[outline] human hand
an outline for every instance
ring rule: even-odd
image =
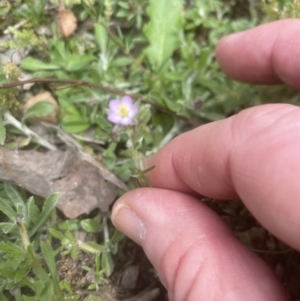
[[[146,254],[158,272],[159,276],[168,291],[170,300],[183,301],[206,300],[282,301],[287,299],[285,292],[274,274],[261,259],[236,240],[221,218],[196,198],[197,194],[217,199],[228,199],[239,196],[247,207],[262,225],[280,239],[300,251],[299,231],[300,227],[300,108],[290,105],[278,104],[259,106],[245,110],[227,119],[205,125],[177,137],[148,161],[149,166],[157,166],[148,174],[154,188],[142,188],[131,191],[122,196],[114,205],[112,217],[114,225],[143,247]],[[282,20],[223,38],[219,43],[217,49],[217,58],[224,72],[235,79],[251,83],[275,84],[284,82],[296,88],[300,87],[300,69],[299,48],[300,20]]]

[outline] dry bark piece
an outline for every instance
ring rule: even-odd
[[[48,197],[52,192],[60,192],[60,198],[57,207],[64,213],[66,217],[73,219],[83,214],[87,214],[96,208],[98,208],[103,211],[108,211],[110,206],[117,196],[119,188],[124,190],[128,190],[127,186],[104,166],[81,148],[73,138],[58,129],[57,134],[67,145],[67,151],[57,150],[43,153],[34,150],[24,151],[16,151],[10,150],[4,147],[0,147],[0,180],[12,182],[26,189],[32,193],[44,197]],[[55,130],[55,126],[48,125],[48,129]]]
[[[25,112],[34,105],[42,101],[46,101],[53,104],[55,107],[55,109],[50,115],[42,117],[29,118],[28,121],[31,122],[39,120],[42,121],[48,122],[54,124],[58,123],[57,122],[57,119],[59,107],[57,102],[49,92],[43,92],[29,99],[25,104],[23,109],[24,111]]]

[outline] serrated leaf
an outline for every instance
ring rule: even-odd
[[[4,145],[6,136],[6,131],[5,127],[3,123],[3,118],[1,114],[0,115],[0,145]]]
[[[181,19],[183,14],[183,5],[182,0],[151,0],[148,10],[148,13],[150,20],[149,24],[145,28],[145,34],[150,44],[146,50],[146,54],[153,67],[154,70],[158,71],[166,62],[171,56],[178,45],[179,40],[178,37],[180,30]]]

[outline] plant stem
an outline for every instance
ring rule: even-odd
[[[17,219],[17,223],[19,228],[19,232],[21,237],[24,249],[27,250],[27,249],[30,244],[30,239],[29,239],[27,231],[25,226],[21,218],[18,215]]]
[[[26,136],[31,138],[34,142],[50,150],[56,150],[57,148],[44,139],[40,137],[26,126],[21,123],[16,119],[13,117],[9,111],[5,111],[4,114],[4,116],[7,122],[12,125],[19,130]]]
[[[27,84],[36,83],[63,83],[68,84],[72,86],[79,86],[81,85],[96,89],[98,89],[114,94],[121,96],[125,96],[126,95],[130,96],[134,100],[138,100],[144,103],[150,104],[154,108],[160,111],[181,119],[185,120],[189,124],[195,126],[200,126],[199,122],[183,116],[178,115],[175,113],[159,105],[145,99],[139,95],[130,94],[125,91],[93,83],[80,80],[65,79],[49,78],[32,78],[32,79],[14,82],[9,83],[0,85],[0,89],[5,89],[20,86]],[[52,90],[59,90],[59,88],[52,86]],[[68,88],[71,86],[65,86],[62,88]]]

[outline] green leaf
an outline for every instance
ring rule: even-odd
[[[35,197],[31,196],[26,203],[27,210],[28,224],[29,227],[30,223],[35,223],[40,213],[40,211],[38,207],[35,203],[34,198]]]
[[[128,57],[123,56],[119,57],[115,59],[114,58],[111,64],[111,66],[117,67],[121,67],[131,65],[133,63],[133,59],[129,57]]]
[[[83,250],[90,253],[95,254],[99,254],[106,250],[107,248],[106,246],[97,244],[98,243],[92,242],[87,242],[85,243],[78,243],[78,247]]]
[[[80,229],[80,224],[78,220],[76,219],[74,220],[67,220],[63,222],[58,224],[58,226],[57,226],[59,230],[70,231],[75,231]]]
[[[166,62],[171,56],[178,45],[179,40],[178,37],[180,30],[181,21],[183,13],[183,5],[182,0],[150,0],[150,4],[148,10],[148,14],[150,18],[150,22],[145,29],[145,34],[150,44],[146,50],[146,54],[153,67],[154,70],[158,71]]]
[[[141,123],[147,124],[151,117],[151,106],[148,104],[146,104],[141,106],[138,113],[137,118],[140,124]]]
[[[90,67],[90,63],[95,60],[95,57],[86,55],[85,56],[79,55],[69,55],[68,57],[68,61],[64,62],[61,67],[65,69],[67,71],[73,72],[75,71],[79,71],[85,69],[86,67]]]
[[[7,223],[5,226],[4,224],[2,230],[4,234],[13,233],[18,233],[19,227],[15,224],[11,223]]]
[[[59,194],[57,193],[53,193],[46,199],[42,209],[42,211],[37,219],[36,223],[35,224],[31,230],[29,232],[29,237],[32,237],[42,226],[44,224],[51,213],[52,211],[55,207],[59,199]]]
[[[42,253],[50,272],[53,283],[54,291],[55,291],[56,299],[61,299],[63,298],[63,294],[61,290],[60,289],[59,284],[58,275],[56,267],[55,256],[50,243],[47,239],[46,241],[41,241],[41,243],[40,244]]]
[[[61,111],[64,111],[70,115],[74,115],[80,117],[80,113],[77,109],[76,107],[67,97],[63,96],[59,96],[59,100],[60,108],[64,110]]]
[[[17,212],[22,214],[22,218],[23,216],[27,221],[27,211],[26,206],[24,202],[22,197],[16,188],[11,184],[7,182],[4,183],[4,188],[9,198],[10,198],[14,205],[16,209],[20,206],[21,206],[21,212]]]
[[[49,70],[53,70],[60,69],[60,66],[56,65],[57,64],[46,63],[37,59],[35,59],[31,57],[28,57],[21,61],[21,67],[24,69],[32,71]]]
[[[48,230],[52,237],[53,236],[55,238],[60,239],[58,240],[63,240],[65,238],[63,234],[60,232],[52,228],[49,228]]]
[[[0,145],[4,145],[6,136],[6,130],[3,123],[3,118],[1,113],[0,115]]]
[[[210,121],[216,121],[221,120],[225,118],[226,117],[222,114],[211,112],[202,112],[204,111],[200,112],[199,114],[201,117],[206,119]]]
[[[26,252],[25,250],[19,247],[11,242],[3,243],[5,242],[0,242],[0,251],[2,251],[6,253],[9,253],[11,255],[15,255],[13,256],[20,257],[25,256]]]
[[[93,25],[95,26],[95,37],[98,45],[100,49],[102,54],[105,55],[106,55],[107,45],[107,33],[104,27],[100,24],[95,23],[97,24]]]
[[[23,122],[28,119],[31,118],[42,117],[50,115],[51,113],[55,111],[56,107],[53,103],[49,103],[51,102],[44,100],[46,101],[41,101],[37,103],[28,109],[23,116],[22,120]]]
[[[112,273],[114,269],[114,262],[110,253],[106,251],[105,250],[102,254],[101,260],[101,264],[102,268],[105,272],[107,276],[110,276]]]
[[[93,219],[84,219],[86,220],[82,220],[80,223],[82,227],[86,232],[95,233],[96,233],[102,230],[103,229],[103,225]]]
[[[111,242],[113,243],[117,243],[121,241],[125,236],[122,232],[116,229],[114,232],[112,237],[111,238]]]
[[[72,115],[68,115],[63,118],[61,128],[62,126],[62,129],[69,133],[75,134],[80,133],[81,133],[86,130],[91,126],[88,122],[82,120],[82,118],[77,116]]]
[[[10,205],[9,207],[7,200],[6,200],[2,198],[0,198],[0,211],[1,211],[6,215],[13,221],[17,220],[16,219],[17,214],[11,207]]]
[[[201,51],[200,59],[198,60],[197,65],[198,70],[200,70],[204,68],[204,67],[208,65],[208,61],[211,54],[211,52],[208,47],[204,48]]]
[[[29,268],[28,266],[25,266],[19,269],[18,270],[15,276],[15,279],[14,280],[16,283],[21,281],[22,278],[25,278],[26,273],[28,272]]]

